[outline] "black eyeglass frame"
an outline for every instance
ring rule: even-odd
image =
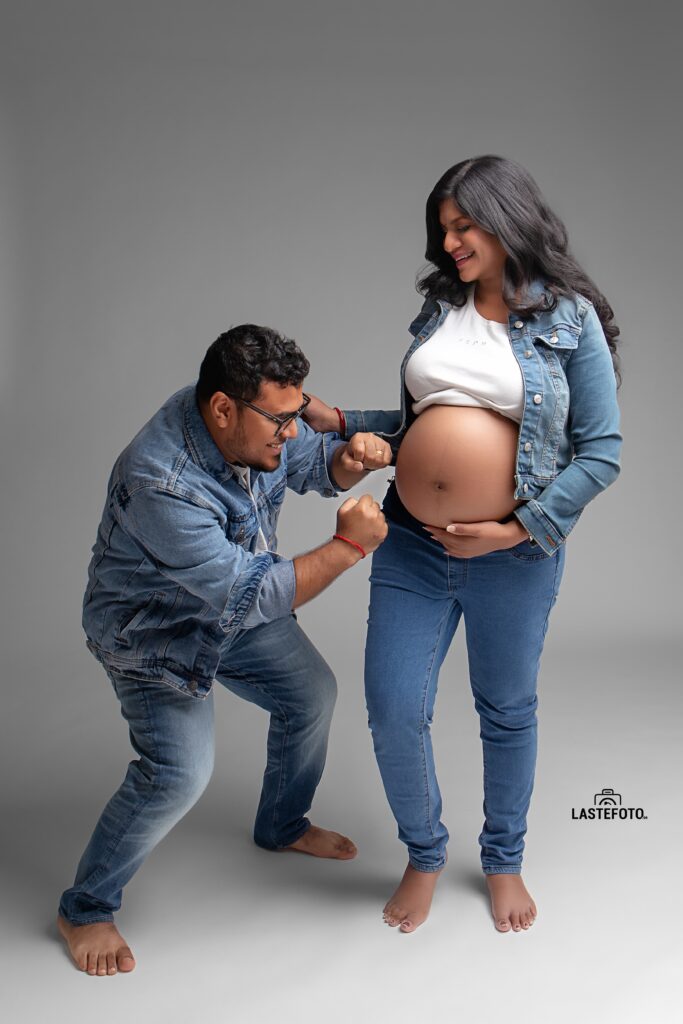
[[[304,402],[296,412],[287,416],[283,417],[278,416],[267,411],[235,394],[227,392],[223,392],[227,396],[232,398],[277,424],[277,428],[274,434],[275,438],[284,431],[291,422],[300,417],[310,403],[311,397],[303,392]]]

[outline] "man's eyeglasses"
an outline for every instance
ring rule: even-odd
[[[295,412],[285,416],[277,416],[234,394],[227,392],[222,392],[226,395],[240,402],[244,405],[277,424],[274,436],[276,437],[286,430],[291,423],[302,415],[311,400],[310,396],[303,394],[304,402]]]

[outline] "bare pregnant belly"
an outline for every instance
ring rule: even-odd
[[[520,503],[514,497],[514,480],[519,428],[515,422],[491,410],[473,407],[434,405],[424,410],[410,427],[400,446],[396,463],[395,484],[402,503],[413,516],[423,523],[443,527],[453,522],[474,522],[505,519]]]

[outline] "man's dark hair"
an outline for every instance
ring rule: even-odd
[[[199,400],[207,401],[218,391],[231,394],[249,401],[256,397],[263,381],[270,381],[285,385],[300,386],[310,370],[310,364],[294,341],[270,328],[251,324],[244,324],[233,327],[219,336],[208,349],[201,365],[196,391]]]

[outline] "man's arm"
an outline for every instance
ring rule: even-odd
[[[347,490],[354,486],[369,473],[377,469],[385,468],[390,465],[392,456],[391,448],[388,443],[372,434],[364,433],[358,433],[353,435],[348,444],[335,450],[330,469],[331,475],[340,490]]]
[[[296,586],[293,608],[296,608],[314,598],[340,575],[363,557],[361,553],[349,544],[339,540],[331,540],[320,547],[295,558],[294,563]]]
[[[358,500],[349,497],[338,510],[336,533],[345,539],[333,539],[316,549],[293,559],[296,578],[296,590],[293,607],[298,607],[315,597],[343,572],[361,559],[364,551],[366,555],[376,549],[386,537],[388,530],[385,518],[378,504],[370,495],[366,494]]]
[[[287,466],[287,486],[301,495],[312,489],[327,497],[336,496],[337,488],[345,490],[357,484],[365,475],[365,471],[386,467],[391,462],[391,448],[387,443],[371,434],[356,434],[347,442],[343,441],[335,431],[317,432],[306,422],[299,421],[297,435],[286,442]]]
[[[273,552],[251,553],[227,538],[216,512],[188,497],[153,486],[142,486],[133,492],[119,496],[118,518],[121,526],[156,570],[178,584],[214,609],[221,629],[249,628],[284,616],[319,593],[338,575],[362,557],[360,551],[346,541],[333,540],[293,561]],[[377,548],[386,535],[387,527],[378,505],[369,494],[358,500],[350,497],[337,512],[336,532],[358,544],[368,553]]]

